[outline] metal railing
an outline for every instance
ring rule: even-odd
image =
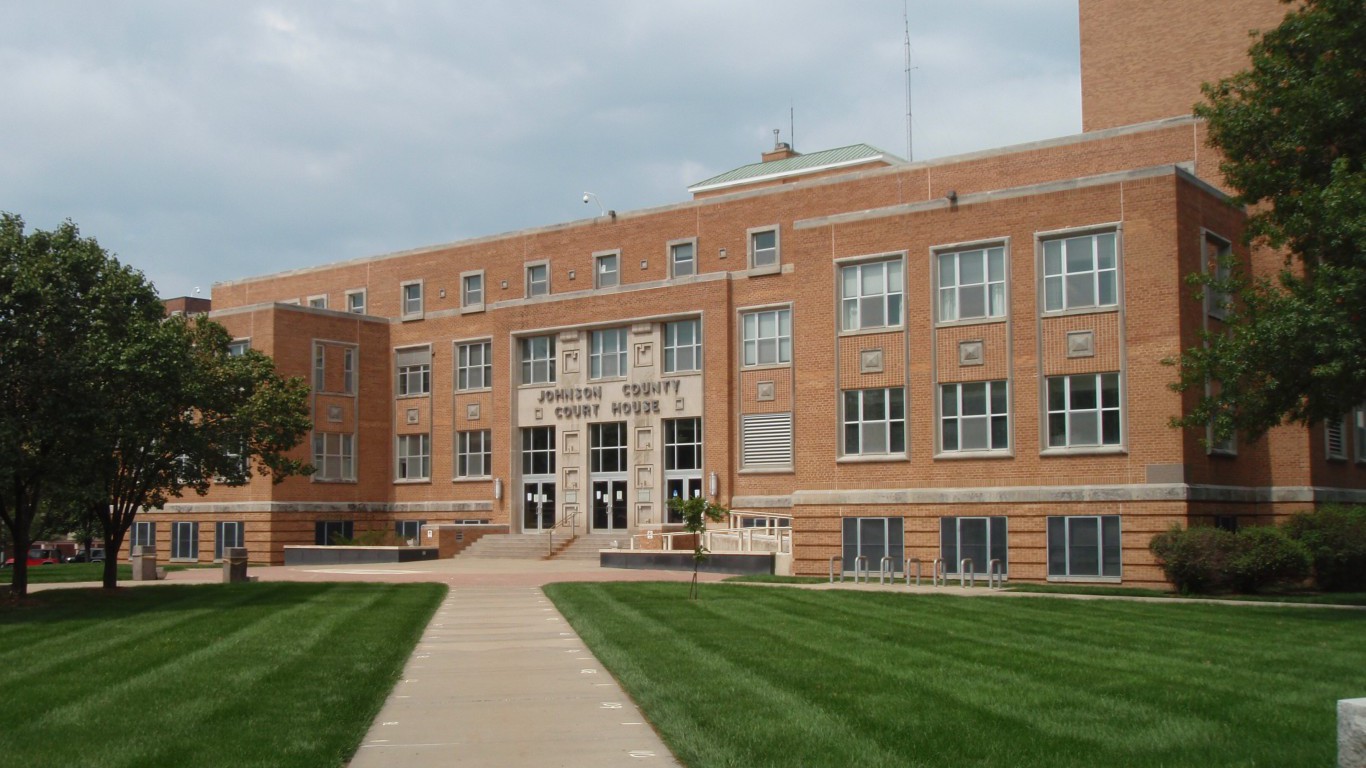
[[[943,586],[947,586],[947,578],[946,567],[942,559],[937,558],[933,560],[932,573],[932,585],[936,587]]]
[[[576,523],[579,512],[577,510],[564,517],[552,527],[546,531],[548,539],[548,552],[547,557],[555,555],[555,533],[558,528],[564,527],[568,527],[570,534],[570,541],[577,537],[577,527]]]
[[[860,573],[862,573],[865,583],[868,583],[869,578],[868,555],[858,555],[855,559],[854,584],[858,584]]]

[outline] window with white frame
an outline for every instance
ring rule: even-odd
[[[620,260],[618,254],[603,254],[595,257],[595,288],[605,288],[617,286],[620,282]]]
[[[423,315],[423,285],[420,281],[403,283],[401,287],[401,304],[402,316],[406,318],[417,317]]]
[[[477,273],[462,275],[462,282],[461,307],[467,309],[483,307],[484,301],[484,275],[482,271]]]
[[[938,321],[945,322],[1003,317],[1006,313],[1006,297],[1005,250],[1003,246],[986,247],[938,253],[936,257]]]
[[[769,310],[753,311],[742,314],[742,343],[743,365],[748,366],[783,364],[791,362],[792,353],[791,310],[786,308]]]
[[[1205,262],[1203,267],[1213,282],[1205,287],[1205,301],[1207,313],[1212,317],[1223,319],[1230,304],[1231,298],[1228,290],[1232,264],[1232,247],[1230,242],[1210,233],[1204,233],[1203,244]]]
[[[1354,409],[1353,413],[1354,427],[1353,431],[1354,437],[1354,456],[1357,463],[1366,463],[1366,404]]]
[[[753,269],[778,267],[780,262],[778,238],[778,230],[774,228],[753,231],[749,232],[749,268]]]
[[[326,309],[328,305],[327,296],[325,295],[320,295],[316,296],[311,296],[307,298],[308,307]]]
[[[456,349],[457,370],[456,375],[456,390],[461,391],[486,389],[492,386],[491,371],[491,342],[487,341],[457,344]]]
[[[846,331],[900,326],[902,322],[904,289],[903,284],[903,268],[901,258],[849,265],[840,267],[841,328]]]
[[[669,253],[670,273],[672,277],[682,277],[696,274],[696,261],[695,257],[696,249],[694,241],[669,244]]]
[[[245,356],[250,347],[250,339],[235,339],[228,344],[228,356],[235,357]]]
[[[664,434],[664,470],[666,501],[676,498],[688,499],[702,496],[702,458],[701,419],[693,418],[663,420]],[[668,505],[666,523],[683,523],[682,514]]]
[[[1120,515],[1097,516],[1051,516],[1047,518],[1047,575],[1051,578],[1119,578],[1121,574]]]
[[[343,349],[343,392],[346,394],[354,394],[356,390],[356,349],[352,347],[347,347]]]
[[[491,430],[474,430],[472,431],[461,431],[456,433],[456,459],[455,476],[462,479],[488,477],[491,472]]]
[[[416,546],[419,542],[421,530],[422,526],[426,524],[426,520],[397,520],[395,523],[395,533],[398,538],[411,546]]]
[[[177,521],[172,523],[172,546],[171,559],[176,560],[198,560],[198,522]]]
[[[396,462],[396,475],[398,480],[425,480],[430,479],[430,437],[427,433],[426,434],[400,435],[397,439]]]
[[[777,469],[790,468],[793,464],[793,446],[792,413],[756,414],[741,416],[741,464],[744,469]]]
[[[843,392],[843,422],[844,428],[843,451],[845,456],[905,454],[905,416],[904,389],[900,388],[848,390]]]
[[[1337,418],[1324,421],[1326,455],[1329,460],[1345,460],[1347,456],[1346,418]]]
[[[353,536],[353,520],[320,520],[315,522],[315,545],[326,546],[336,545],[342,542],[351,540]]]
[[[521,363],[521,384],[553,384],[556,380],[556,366],[555,337],[547,335],[520,339]]]
[[[940,517],[941,556],[946,573],[958,574],[963,560],[971,560],[970,569],[966,573],[982,576],[988,575],[991,560],[999,560],[1001,565],[1000,573],[1005,574],[1008,567],[1007,516],[985,517]]]
[[[627,328],[622,328],[593,330],[590,335],[590,379],[618,378],[625,375],[627,370]]]
[[[134,521],[133,534],[130,546],[134,548],[139,547],[156,547],[156,523],[152,521]]]
[[[325,345],[320,343],[315,342],[313,353],[313,389],[316,393],[325,391],[325,384],[326,352]]]
[[[550,277],[548,264],[541,263],[526,266],[526,296],[531,297],[548,295],[550,291]]]
[[[347,311],[354,314],[366,314],[366,291],[363,289],[346,291]]]
[[[1117,234],[1111,231],[1075,236],[1055,238],[1043,241],[1044,279],[1044,309],[1048,312],[1116,306],[1118,301]]]
[[[431,348],[424,346],[396,350],[397,393],[399,397],[429,394],[430,388]]]
[[[1121,399],[1119,373],[1101,373],[1051,377],[1047,378],[1048,446],[1054,448],[1116,446],[1121,443]]]
[[[225,548],[239,548],[244,546],[244,523],[239,521],[223,521],[215,523],[215,529],[214,560],[223,560]]]
[[[941,385],[940,416],[941,420],[940,447],[943,452],[998,451],[1009,449],[1008,386],[1006,381],[953,383]]]
[[[701,348],[700,319],[694,318],[685,320],[664,323],[664,373],[695,371],[701,370]]]
[[[316,472],[311,476],[314,481],[328,482],[351,481],[356,480],[354,454],[354,435],[349,433],[315,432],[313,436],[313,462]]]

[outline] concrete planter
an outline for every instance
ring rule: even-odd
[[[317,565],[402,563],[437,559],[439,555],[438,547],[378,546],[339,546],[289,545],[284,547],[285,565]]]
[[[647,550],[600,550],[600,566],[616,568],[693,571],[694,565],[692,552]],[[770,553],[713,553],[699,565],[698,572],[738,575],[774,573],[774,555]]]

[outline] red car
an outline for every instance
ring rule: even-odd
[[[29,550],[27,557],[27,566],[47,565],[60,564],[63,560],[60,551],[55,549],[36,548]],[[6,558],[4,564],[5,568],[14,566],[14,558]]]

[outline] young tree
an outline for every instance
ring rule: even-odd
[[[671,509],[680,513],[683,519],[685,531],[694,535],[694,568],[689,595],[690,599],[696,599],[698,595],[698,572],[700,563],[706,560],[709,552],[705,545],[704,537],[707,520],[720,521],[730,513],[726,507],[712,503],[700,496],[685,499],[675,496],[668,501]]]
[[[1228,312],[1228,332],[1207,335],[1202,347],[1189,350],[1181,357],[1179,390],[1202,391],[1209,380],[1220,384],[1177,424],[1200,428],[1213,422],[1217,438],[1224,438],[1236,430],[1255,438],[1283,421],[1310,423],[1335,418],[1366,400],[1366,168],[1366,5],[1359,0],[1302,0],[1276,29],[1264,33],[1250,48],[1251,68],[1203,89],[1208,103],[1197,105],[1195,113],[1208,121],[1211,142],[1225,154],[1221,168],[1239,203],[1252,207],[1248,241],[1287,252],[1286,264],[1277,279],[1238,277],[1219,285],[1204,279],[1212,290],[1232,290],[1236,298]]]

